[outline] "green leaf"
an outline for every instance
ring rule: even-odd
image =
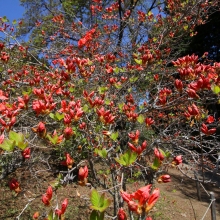
[[[118,106],[120,110],[121,113],[123,110],[124,103],[119,103]]]
[[[15,142],[15,146],[16,146],[22,150],[24,150],[28,145],[28,143],[23,140],[25,139],[23,134],[21,133],[17,133],[13,131],[10,131],[9,134],[9,139]]]
[[[111,101],[112,100],[106,99],[105,102],[106,105],[109,105]]]
[[[143,123],[145,119],[143,115],[141,114],[140,114],[137,119],[137,120],[141,125]]]
[[[48,134],[47,133],[47,137],[51,143],[55,145],[56,144],[57,144],[59,137],[57,134],[53,136],[53,137]]]
[[[103,207],[104,206],[105,194],[104,193],[100,196],[99,203],[99,207]]]
[[[119,67],[117,67],[113,69],[116,74],[118,74],[120,70]]]
[[[63,119],[64,118],[64,114],[62,113],[56,112],[55,115],[58,120],[59,121]]]
[[[101,212],[99,218],[101,219],[99,220],[104,220],[104,216],[105,212],[103,212],[105,211]]]
[[[48,115],[53,119],[55,120],[56,119],[55,114],[51,113]]]
[[[153,42],[157,42],[157,38],[155,37],[153,37]]]
[[[9,21],[6,16],[3,16],[1,20],[3,21],[1,22],[9,22]]]
[[[126,166],[128,166],[134,163],[137,158],[138,154],[137,156],[137,153],[130,150],[128,150],[128,151],[121,155],[120,156],[119,158],[115,158],[116,161],[120,164]]]
[[[134,59],[137,64],[141,65],[142,64],[142,60],[136,59]]]
[[[99,204],[100,196],[96,189],[92,189],[90,197],[91,202],[93,206],[98,207],[99,207]]]
[[[30,95],[32,92],[32,88],[28,87],[27,90],[28,91],[24,91],[23,89],[22,94],[25,95]]]
[[[62,113],[56,112],[55,114],[51,113],[49,115],[52,119],[60,121],[64,118],[64,114]]]
[[[122,88],[122,85],[120,84],[115,83],[115,85],[114,83],[115,88],[120,89]]]
[[[166,153],[161,149],[159,147],[159,150],[162,154],[165,158],[166,157]]]
[[[95,210],[94,209],[90,215],[90,220],[100,220],[99,217],[99,213]]]
[[[107,158],[107,153],[108,153],[106,149],[104,148],[100,150],[99,149],[95,149],[95,151],[99,156],[103,158]]]
[[[151,167],[152,169],[156,170],[160,167],[160,163],[161,164],[159,159],[156,157],[155,157],[154,161]]]
[[[25,150],[23,149],[27,148],[28,144],[27,142],[19,142],[17,145],[17,147],[21,149],[21,150]]]
[[[18,22],[15,20],[13,20],[12,23],[14,25]]]
[[[220,92],[220,87],[214,84],[211,86],[212,91],[216,94],[218,95]]]
[[[112,133],[110,137],[113,141],[116,141],[118,137],[118,132],[114,132],[116,133]]]
[[[47,217],[48,217],[48,220],[53,220],[53,213],[52,209],[51,209]]]
[[[61,186],[60,182],[57,180],[55,180],[48,183],[54,188],[59,188],[57,187]]]
[[[72,94],[75,90],[75,88],[74,87],[70,87],[69,90]]]
[[[103,212],[110,206],[111,202],[111,200],[109,199],[105,199],[105,195],[104,193],[100,196],[96,189],[93,189],[91,192],[90,199],[92,204],[91,209],[96,210],[102,212]],[[103,218],[98,218],[101,219]]]
[[[185,31],[186,30],[188,29],[188,25],[184,25],[183,27]]]
[[[21,133],[17,133],[13,131],[10,131],[9,134],[9,138],[10,140],[14,140],[16,143],[17,144],[19,142],[23,142],[24,140],[24,135]]]
[[[98,210],[98,211],[103,212],[110,206],[111,202],[111,200],[109,199],[104,199],[104,201],[102,205]],[[99,218],[102,219],[104,218]]]
[[[116,162],[117,162],[121,165],[126,166],[126,162],[124,160],[122,154],[119,158],[115,158]]]
[[[132,77],[128,80],[132,83],[133,83],[137,81],[138,79],[138,77]]]
[[[1,148],[6,151],[10,151],[9,152],[14,150],[15,145],[15,141],[7,139],[5,139],[1,145],[0,143],[0,148]]]
[[[108,87],[99,87],[98,90],[99,94],[104,94],[108,89]]]
[[[129,88],[126,90],[130,93],[132,90],[131,86],[130,88]]]
[[[85,104],[82,109],[85,113],[88,112],[89,108],[87,104]]]
[[[171,153],[168,151],[165,152],[165,157],[168,158],[171,156]]]

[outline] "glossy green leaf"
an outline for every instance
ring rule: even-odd
[[[9,152],[14,150],[15,145],[15,141],[7,139],[4,139],[3,143],[1,145],[0,143],[0,148],[1,148],[6,151],[10,151]]]
[[[108,89],[108,87],[99,87],[98,90],[99,94],[104,94]]]
[[[211,88],[214,93],[218,95],[220,92],[220,87],[216,85],[213,84]]]
[[[3,16],[1,20],[3,21],[1,22],[9,22],[8,18],[5,16]]]
[[[119,103],[118,106],[120,110],[121,113],[123,110],[124,103]]]
[[[101,220],[99,219],[99,215],[98,211],[94,210],[93,210],[90,215],[90,220]]]
[[[141,114],[140,114],[137,119],[137,120],[141,125],[143,123],[145,119],[143,115]]]
[[[15,146],[16,146],[22,150],[23,150],[29,145],[27,144],[29,143],[25,142],[24,138],[25,139],[23,134],[21,133],[17,133],[13,131],[10,131],[9,134],[9,138],[10,140],[15,142]]]
[[[16,143],[17,144],[19,142],[23,142],[24,140],[24,135],[21,133],[17,133],[13,131],[10,131],[9,134],[9,138],[10,140],[14,140]]]
[[[116,141],[118,137],[118,132],[114,132],[116,133],[112,133],[110,137],[113,141]]]
[[[116,161],[120,164],[124,166],[128,166],[134,163],[137,158],[138,154],[137,156],[137,153],[130,150],[128,150],[128,151],[121,155],[120,156],[119,158],[115,158]]]
[[[93,189],[91,192],[90,199],[92,204],[91,209],[96,210],[100,212],[104,212],[110,205],[111,204],[111,200],[107,198],[105,198],[105,194],[104,193],[101,195],[98,193],[96,189]]]
[[[142,64],[142,60],[136,59],[134,59],[137,64],[141,65]]]
[[[171,156],[171,153],[168,151],[165,152],[165,157],[168,158]]]
[[[25,95],[30,95],[32,92],[32,88],[28,87],[27,90],[28,91],[24,91],[23,89],[22,94]]]
[[[138,79],[138,77],[132,77],[128,80],[132,83],[133,83],[137,81]]]
[[[56,111],[55,116],[58,120],[59,121],[63,119],[64,118],[64,114],[62,113],[57,112]]]
[[[154,161],[151,167],[152,169],[156,170],[160,167],[161,163],[159,159],[156,157],[155,157]]]
[[[166,157],[166,153],[161,149],[159,148],[160,151],[164,157]]]
[[[118,74],[120,70],[119,67],[117,67],[113,69],[116,74]]]
[[[92,189],[90,197],[91,202],[93,206],[98,207],[99,207],[99,204],[100,196],[96,189]]]
[[[53,220],[53,213],[52,209],[51,209],[47,217],[48,220]]]
[[[115,88],[120,89],[122,88],[122,85],[120,84],[115,83],[115,85],[114,83]]]
[[[24,150],[26,147],[27,149],[28,143],[26,142],[20,142],[17,144],[15,145],[22,150]]]
[[[51,113],[49,114],[50,118],[51,118],[55,120],[56,119],[55,114]]]
[[[85,113],[88,112],[89,108],[87,104],[85,104],[82,109]]]
[[[108,153],[106,149],[104,148],[100,150],[98,149],[95,150],[95,151],[99,156],[103,158],[107,158],[107,153]]]
[[[55,145],[56,144],[58,143],[59,136],[58,135],[54,135],[53,137],[48,134],[47,133],[47,137],[51,143]]]
[[[75,88],[74,87],[70,87],[69,90],[72,94],[75,90]]]

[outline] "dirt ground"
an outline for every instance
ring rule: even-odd
[[[41,215],[44,215],[47,211],[41,200],[41,196],[46,190],[49,182],[53,181],[56,179],[53,173],[46,171],[47,166],[42,163],[39,167],[34,165],[30,168],[25,167],[19,168],[13,173],[12,173],[5,179],[0,181],[0,219],[5,220],[11,220],[15,219],[26,220],[31,220],[34,212],[39,211]],[[209,208],[210,200],[208,193],[211,191],[215,192],[217,215],[217,220],[220,219],[220,188],[212,185],[204,185],[205,191],[201,186],[201,195],[202,201],[198,201],[197,197],[196,182],[184,177],[183,177],[177,169],[170,169],[169,172],[172,178],[172,182],[168,183],[157,184],[156,187],[160,188],[161,195],[156,205],[150,213],[153,219],[160,220],[172,220],[176,219],[197,220],[211,220],[211,213]],[[90,186],[78,186],[76,182],[56,191],[58,192],[52,197],[57,199],[59,209],[64,198],[68,198],[69,203],[66,213],[66,220],[84,220],[89,219],[89,215],[90,211],[89,207],[90,203],[89,200]],[[17,196],[8,188],[8,182],[12,177],[17,179],[21,184],[22,192]],[[132,185],[130,185],[128,189],[132,190]],[[53,205],[56,206],[55,202]]]

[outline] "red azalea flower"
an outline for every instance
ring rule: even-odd
[[[125,211],[124,212],[123,208],[120,208],[117,215],[118,219],[119,220],[127,220],[127,217]]]
[[[160,193],[159,189],[157,187],[152,193],[149,198],[147,202],[147,205],[145,210],[147,214],[149,211],[150,211],[155,204],[159,197]]]
[[[209,115],[206,121],[208,123],[212,123],[216,120],[215,119],[213,116]]]
[[[174,84],[177,89],[177,90],[181,92],[183,88],[183,84],[181,80],[177,79],[176,79]]]
[[[51,200],[53,192],[53,190],[51,186],[48,186],[48,190],[47,188],[46,194],[49,199],[50,200]]]
[[[69,153],[65,153],[66,159],[66,160],[61,162],[61,165],[67,166],[70,170],[71,169],[73,164],[74,164],[74,160],[70,155]]]
[[[20,186],[20,185],[16,179],[11,179],[11,181],[9,183],[10,190],[14,190],[17,194],[18,193],[21,191]]]
[[[43,194],[42,197],[42,202],[43,202],[45,206],[49,206],[50,204],[50,200],[46,194]]]
[[[27,148],[26,149],[22,151],[22,155],[24,159],[29,159],[30,157],[31,149],[29,147]]]
[[[135,144],[137,144],[139,140],[140,132],[138,129],[135,133],[129,133],[128,135],[132,140]]]
[[[78,183],[83,186],[87,183],[88,171],[88,167],[86,166],[82,167],[80,167],[78,174],[78,179],[79,179]]]
[[[154,151],[155,156],[161,161],[165,158],[163,154],[161,153],[160,149],[155,148]]]
[[[38,219],[40,215],[39,212],[35,212],[33,216],[33,219]]]
[[[70,138],[74,133],[73,129],[70,127],[66,127],[64,131],[64,136],[67,140],[70,139]]]
[[[67,198],[65,198],[62,204],[61,208],[62,214],[64,214],[66,210],[68,203],[68,202]]]
[[[161,182],[166,183],[171,181],[170,175],[163,175],[159,177],[157,181],[160,183],[163,183]]]
[[[146,118],[145,121],[147,127],[152,126],[150,125],[154,124],[154,120],[151,118]]]
[[[172,163],[176,165],[178,165],[182,163],[182,156],[180,155],[178,156],[177,156],[174,158]]]
[[[206,135],[211,135],[215,133],[216,132],[216,128],[208,129],[208,128],[203,122],[201,129],[202,132]]]

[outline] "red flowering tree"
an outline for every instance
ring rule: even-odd
[[[200,63],[196,54],[174,59],[174,52],[170,46],[175,42],[180,41],[183,34],[194,35],[194,27],[205,22],[207,11],[212,7],[218,8],[216,2],[199,1],[189,2],[174,0],[165,1],[169,14],[165,16],[162,3],[153,0],[149,6],[137,1],[123,2],[125,1],[110,2],[103,8],[102,1],[94,0],[91,5],[92,25],[73,20],[70,27],[63,14],[53,15],[50,20],[54,32],[41,29],[41,47],[38,52],[27,43],[23,45],[13,38],[14,29],[22,28],[22,21],[16,26],[8,24],[4,18],[1,19],[1,31],[7,37],[0,44],[0,58],[2,66],[0,100],[1,157],[15,157],[17,152],[21,152],[20,156],[25,160],[33,160],[31,153],[33,145],[36,149],[35,137],[45,140],[56,148],[63,157],[62,165],[67,166],[68,171],[58,178],[57,188],[63,184],[76,180],[81,185],[102,186],[114,199],[112,218],[125,219],[127,215],[123,209],[123,201],[127,203],[130,216],[137,215],[142,219],[146,218],[159,197],[159,189],[151,190],[155,177],[160,182],[170,182],[170,176],[164,173],[164,167],[178,166],[183,160],[198,171],[213,168],[217,155],[218,144],[216,132],[219,117],[208,109],[210,103],[218,103],[220,88],[220,64],[216,62],[212,65]],[[91,198],[92,208],[91,219],[104,219],[105,211],[110,205],[110,199],[92,189]],[[125,192],[129,179],[142,182],[146,185],[134,192]],[[56,208],[52,214],[48,211],[48,215],[58,218],[63,218],[67,205],[67,200],[64,200],[61,209]],[[51,206],[52,189],[48,188],[47,192],[41,199],[46,206]],[[19,189],[19,183],[10,184],[11,189]],[[37,21],[36,27],[41,28],[41,22]],[[74,170],[78,170],[78,174],[73,176]]]

